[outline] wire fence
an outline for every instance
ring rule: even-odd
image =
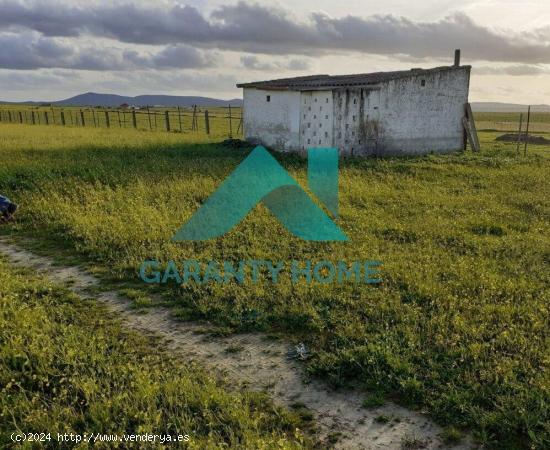
[[[537,111],[535,107],[531,107],[529,112],[518,113],[498,112],[493,113],[483,112],[479,112],[474,114],[477,129],[480,131],[517,133],[520,132],[520,126],[524,132],[528,120],[529,124],[529,131],[532,133],[550,133],[550,113]]]
[[[206,108],[197,106],[170,108],[148,107],[109,108],[103,107],[88,108],[68,107],[22,106],[0,105],[0,123],[36,125],[53,125],[71,127],[132,129],[181,133],[195,133],[218,137],[243,137],[243,125],[242,108],[229,106],[225,107]],[[527,114],[498,112],[494,113],[474,113],[477,131],[518,132],[520,120],[525,123]],[[550,133],[550,112],[535,112],[530,115],[530,133]]]
[[[84,108],[34,107],[16,108],[0,107],[0,123],[36,125],[49,125],[77,127],[130,129],[186,133],[200,133],[214,136],[241,137],[243,133],[242,109],[229,106],[212,108],[208,109],[196,106],[189,108],[154,108],[150,107],[138,108]]]

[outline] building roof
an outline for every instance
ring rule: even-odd
[[[345,87],[358,87],[377,84],[392,80],[414,76],[428,75],[437,72],[464,69],[470,70],[472,66],[445,66],[429,69],[414,69],[402,71],[382,72],[332,76],[327,74],[288,78],[237,84],[238,88],[255,88],[269,90],[310,90],[329,89]]]

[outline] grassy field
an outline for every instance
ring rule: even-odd
[[[298,428],[302,425],[297,415],[274,407],[265,395],[257,393],[231,393],[221,383],[192,363],[172,359],[141,335],[125,330],[117,320],[107,318],[111,315],[95,302],[82,300],[28,271],[15,270],[0,258],[0,387],[0,448],[15,446],[9,437],[13,433],[44,433],[42,444],[26,444],[20,448],[88,448],[88,445],[57,441],[57,433],[117,435],[122,439],[124,434],[157,434],[189,437],[189,442],[162,445],[140,444],[139,448],[184,448],[203,449],[236,448],[281,449],[304,448],[310,446]],[[97,441],[93,448],[129,448],[129,444],[118,444]]]
[[[476,124],[479,130],[495,130],[513,132],[517,132],[519,128],[520,113],[506,113],[502,112],[498,113],[483,113],[479,112],[474,114],[476,120]],[[530,132],[539,134],[542,133],[550,133],[550,113],[532,112],[530,120]],[[523,113],[523,124],[522,129],[525,133],[527,117],[527,113]]]
[[[231,259],[383,261],[381,286],[273,283],[165,286],[163,292],[181,319],[210,320],[224,331],[275,330],[305,341],[313,352],[307,370],[337,385],[356,384],[406,405],[428,411],[439,423],[473,429],[478,439],[491,448],[542,448],[549,442],[548,309],[550,278],[550,149],[531,146],[527,157],[515,157],[515,145],[493,142],[498,133],[482,133],[482,153],[393,159],[344,160],[340,169],[340,225],[350,238],[349,243],[311,243],[294,238],[260,205],[235,230],[211,242],[172,244],[170,237],[248,153],[189,136],[165,133],[31,126],[1,125],[0,130],[0,190],[22,205],[18,222],[3,232],[33,234],[77,253],[108,277],[136,281],[138,268],[143,259],[205,261]],[[305,186],[307,162],[293,155],[275,156]]]

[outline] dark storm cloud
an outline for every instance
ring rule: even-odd
[[[181,69],[206,67],[212,65],[211,58],[207,58],[202,52],[192,47],[181,45],[172,45],[152,53],[139,53],[133,50],[123,50],[101,47],[94,48],[69,45],[56,38],[45,37],[35,32],[15,33],[0,33],[0,68],[9,69],[27,70],[43,68],[62,68],[103,71],[108,70],[121,70],[151,68],[160,69],[180,68]]]
[[[7,29],[27,28],[38,31],[47,36],[77,36],[88,34],[116,39],[122,42],[159,45],[176,44],[191,44],[202,47],[244,51],[256,53],[283,54],[334,53],[348,50],[374,54],[407,56],[414,58],[449,58],[453,48],[462,48],[469,60],[479,60],[534,64],[550,62],[550,34],[546,28],[520,34],[500,33],[475,23],[465,14],[455,14],[434,22],[414,22],[405,18],[388,15],[363,18],[349,15],[341,18],[334,18],[318,13],[312,14],[307,21],[300,21],[284,10],[241,2],[235,5],[219,6],[208,18],[193,6],[176,5],[166,8],[127,4],[104,4],[85,7],[71,7],[62,3],[22,2],[11,0],[0,0],[0,27]]]

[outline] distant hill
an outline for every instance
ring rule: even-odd
[[[224,100],[207,97],[193,96],[146,95],[133,97],[89,92],[63,100],[50,102],[17,102],[17,104],[24,104],[37,105],[43,103],[59,106],[95,106],[116,107],[122,104],[126,104],[134,106],[176,106],[187,107],[195,105],[210,107],[227,106],[229,105],[237,107],[242,106],[242,99],[236,99]],[[16,102],[0,102],[1,103],[10,103],[14,104]]]
[[[527,112],[528,106],[526,105],[509,103],[489,102],[472,102],[471,104],[473,112]],[[550,105],[532,105],[531,110],[535,112],[550,112]]]

